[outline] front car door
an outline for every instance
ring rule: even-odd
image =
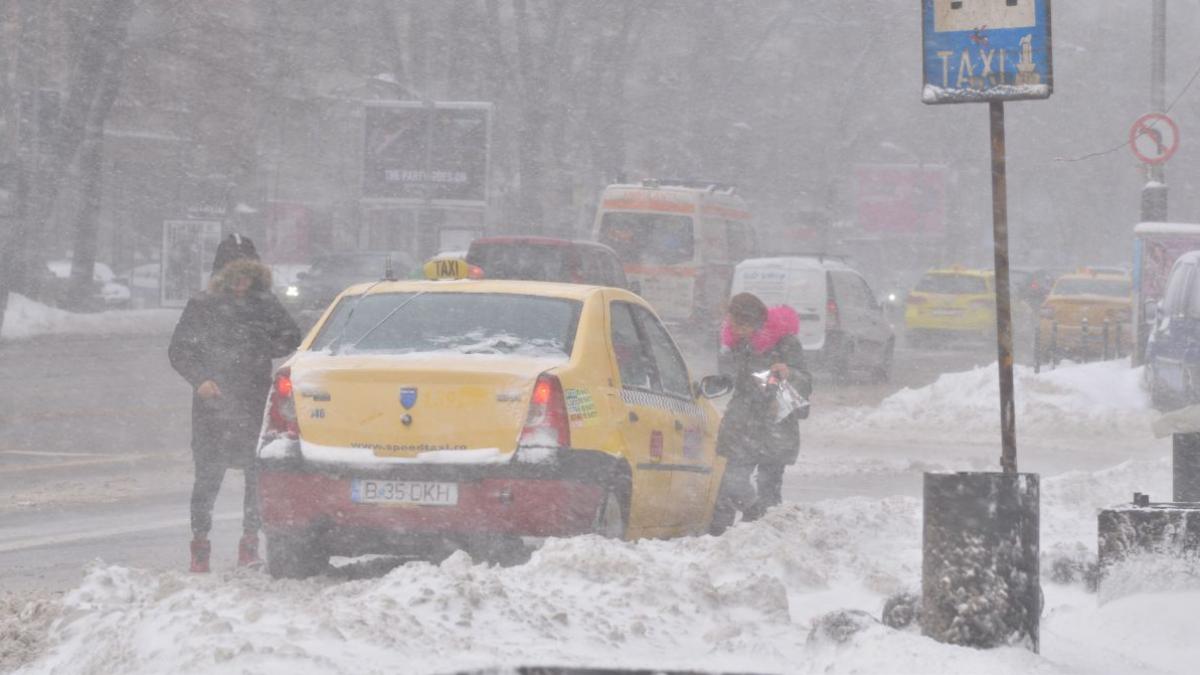
[[[1184,311],[1188,288],[1192,285],[1195,274],[1194,265],[1185,263],[1177,263],[1170,275],[1158,322],[1153,333],[1153,342],[1150,352],[1150,366],[1157,386],[1171,397],[1183,401],[1183,366],[1187,335]]]
[[[664,462],[656,467],[671,473],[672,521],[695,532],[707,525],[709,496],[715,458],[715,431],[693,394],[687,367],[672,338],[654,314],[645,307],[634,305],[633,311],[653,356],[658,377],[652,405],[659,408],[669,425],[665,433]]]

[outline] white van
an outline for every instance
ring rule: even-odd
[[[615,250],[629,280],[637,285],[640,295],[651,303],[661,318],[674,323],[692,322],[701,325],[710,324],[720,317],[735,263],[753,255],[756,247],[752,216],[746,203],[732,187],[704,181],[646,180],[638,184],[618,184],[607,186],[602,193],[595,223],[595,239]]]
[[[882,382],[889,377],[894,353],[895,337],[882,308],[864,278],[841,260],[822,255],[747,259],[735,267],[730,296],[745,292],[755,294],[768,306],[789,305],[800,317],[799,337],[808,355],[814,356],[813,361],[840,376],[846,376],[856,371]]]

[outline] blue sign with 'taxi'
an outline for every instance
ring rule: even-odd
[[[1036,99],[1048,98],[1053,90],[1050,18],[1050,0],[923,0],[924,102],[928,104]]]

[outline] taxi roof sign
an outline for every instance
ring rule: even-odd
[[[482,278],[482,271],[479,267],[470,264],[460,258],[444,257],[442,258],[434,258],[425,263],[423,270],[424,277],[429,280],[445,280],[478,279]]]
[[[1049,98],[1053,89],[1050,13],[1050,0],[922,0],[923,23],[924,85],[922,101],[929,104],[1039,99]]]

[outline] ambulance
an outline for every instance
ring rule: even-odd
[[[595,220],[595,239],[615,250],[631,283],[664,320],[672,323],[711,322],[719,319],[730,287],[734,266],[743,259],[754,257],[757,247],[752,215],[744,199],[730,186],[709,182],[662,180],[645,180],[637,184],[614,184],[604,188]]]

